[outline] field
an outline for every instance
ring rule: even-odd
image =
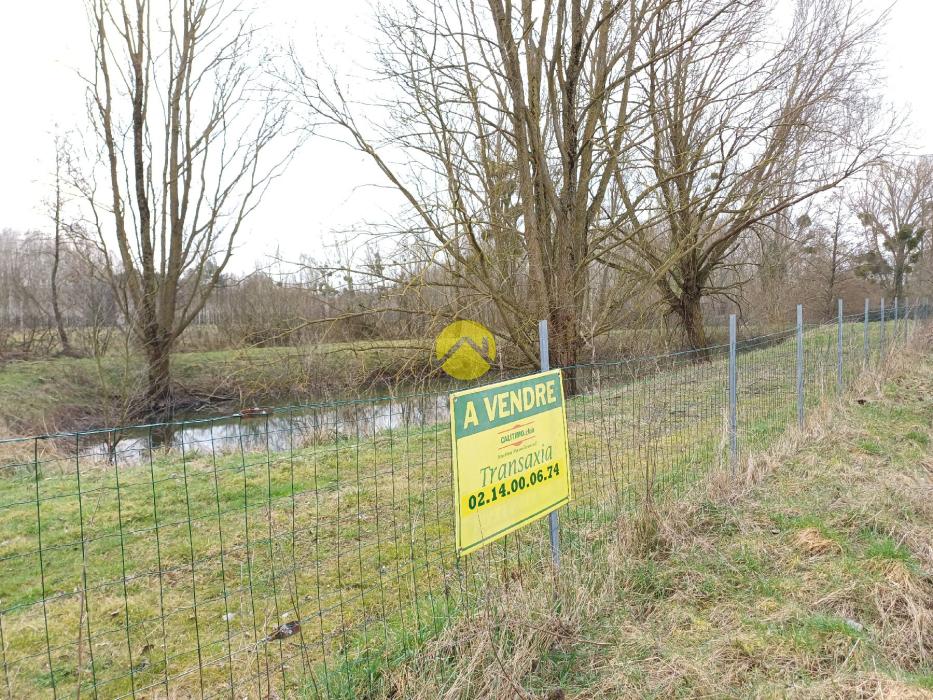
[[[169,449],[157,447],[158,426],[148,428],[148,438],[103,457],[81,436],[0,444],[3,486],[0,504],[0,640],[3,687],[10,697],[72,696],[78,692],[103,697],[268,696],[273,692],[312,697],[373,697],[385,691],[386,673],[453,620],[474,615],[488,602],[489,587],[541,568],[543,532],[541,523],[458,563],[452,553],[450,442],[442,395],[420,394],[402,398],[299,407],[237,419],[235,431],[214,421],[199,421],[200,438]],[[685,491],[728,460],[726,361],[720,352],[700,363],[684,354],[577,368],[582,393],[567,402],[575,503],[562,514],[562,548],[570,554],[590,547],[591,540],[624,513],[645,512]],[[794,342],[786,333],[749,341],[738,358],[739,447],[743,455],[768,445],[795,419]],[[807,406],[812,408],[836,392],[835,327],[809,329],[805,340]],[[844,381],[851,384],[863,363],[862,326],[846,324]],[[879,328],[872,324],[873,361],[877,361]]]

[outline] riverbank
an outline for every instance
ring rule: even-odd
[[[276,347],[180,352],[173,354],[172,367],[176,404],[175,418],[204,418],[235,413],[248,406],[281,406],[422,391],[430,382],[435,388],[447,381],[434,361],[432,339],[339,342],[297,347]],[[111,427],[146,422],[149,417],[139,410],[139,399],[144,393],[146,368],[139,352],[112,350],[101,359],[58,356],[53,358],[0,360],[0,438],[38,435]],[[657,329],[644,330],[616,329],[584,358],[588,361],[642,356],[676,350]],[[523,360],[500,342],[498,364],[515,369]]]
[[[419,341],[378,341],[370,342],[336,343],[302,348],[288,347],[176,353],[172,360],[177,401],[183,413],[207,415],[237,411],[246,406],[280,404],[341,398],[367,393],[384,393],[388,384],[423,381],[432,372],[429,343]],[[0,438],[122,425],[140,418],[136,405],[144,387],[145,367],[139,354],[113,352],[101,359],[60,357],[36,360],[13,360],[0,365]]]

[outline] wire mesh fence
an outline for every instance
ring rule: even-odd
[[[401,661],[451,621],[476,615],[485,596],[527,571],[549,567],[547,521],[540,521],[462,560],[454,557],[451,452],[447,394],[440,392],[245,412],[229,417],[0,441],[0,693],[10,697],[260,697],[357,698],[384,693],[384,670]],[[851,385],[861,372],[901,346],[929,311],[924,304],[899,307],[896,318],[878,308],[820,324],[759,335],[696,351],[563,368],[577,388],[567,404],[574,500],[561,513],[561,550],[595,546],[592,535],[624,514],[682,493],[715,469],[770,444],[807,409]],[[798,352],[804,359],[798,386]]]

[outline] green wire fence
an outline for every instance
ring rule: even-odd
[[[484,598],[530,571],[551,566],[546,519],[459,561],[454,555],[448,394],[439,392],[244,412],[233,416],[0,441],[0,693],[10,698],[251,697],[359,698],[388,694],[386,670],[399,663],[451,621],[476,615]],[[709,473],[773,442],[797,417],[798,395],[805,410],[850,386],[859,374],[901,347],[929,310],[923,304],[899,308],[897,318],[878,309],[799,329],[791,328],[694,351],[563,368],[577,390],[567,403],[574,499],[561,513],[560,547],[569,557],[620,516],[684,492]],[[796,377],[798,346],[804,358],[799,389]]]

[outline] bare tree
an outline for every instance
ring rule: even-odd
[[[872,79],[871,46],[873,24],[857,12],[851,0],[801,0],[784,39],[774,48],[772,8],[765,2],[751,2],[733,6],[711,19],[719,7],[704,0],[675,0],[658,16],[646,40],[650,59],[641,89],[646,95],[651,132],[641,148],[639,166],[618,176],[631,222],[623,232],[630,255],[608,261],[657,285],[663,307],[680,321],[692,348],[708,346],[701,306],[703,298],[719,295],[735,298],[741,274],[720,274],[733,263],[743,237],[774,215],[838,185],[874,160],[886,143],[889,127],[875,128],[870,118],[873,106],[865,95]],[[711,25],[696,41],[684,42],[699,23]]]
[[[174,343],[204,305],[228,263],[244,223],[287,160],[288,153],[275,153],[273,145],[285,129],[285,112],[263,86],[264,58],[257,49],[255,33],[237,4],[220,0],[182,0],[176,3],[156,4],[146,0],[87,0],[96,66],[88,79],[90,110],[102,162],[106,164],[105,186],[98,188],[94,172],[80,175],[78,184],[90,203],[91,226],[107,262],[107,274],[147,358],[148,376],[145,403],[149,413],[169,411],[173,403],[170,364]]]
[[[47,237],[38,232],[19,233],[6,229],[0,232],[0,355],[10,351],[24,356],[49,353],[57,345],[48,310],[49,250]]]
[[[382,125],[362,120],[366,110],[343,91],[337,77],[321,82],[299,66],[293,92],[309,111],[311,123],[329,123],[349,143],[368,155],[404,200],[413,216],[396,228],[423,242],[426,260],[444,269],[448,288],[455,292],[457,315],[491,307],[494,331],[511,340],[529,363],[536,360],[536,319],[550,321],[552,355],[559,365],[575,365],[587,333],[598,329],[601,312],[585,316],[593,266],[619,244],[616,222],[625,212],[614,203],[613,179],[639,135],[642,105],[633,99],[635,78],[646,68],[640,40],[670,2],[666,0],[574,0],[538,3],[503,0],[443,2],[410,2],[402,12],[380,15],[381,42],[379,74],[394,90],[381,104]],[[680,46],[690,43],[705,26],[700,22],[680,38]],[[716,5],[726,7],[743,3],[726,1]]]
[[[791,249],[794,260],[793,276],[783,281],[793,298],[809,306],[825,319],[834,318],[837,312],[837,301],[845,296],[853,282],[854,262],[853,249],[856,227],[847,209],[843,192],[836,190],[829,199],[798,218],[798,232]],[[792,305],[788,302],[784,307],[785,318]]]
[[[923,244],[928,232],[924,225],[933,207],[933,160],[926,158],[887,159],[870,170],[863,185],[854,198],[852,206],[862,225],[868,249],[863,257],[863,265],[883,280],[896,297],[903,298],[908,274],[923,255]]]
[[[51,304],[57,331],[63,354],[68,355],[74,354],[66,330],[59,299],[59,272],[61,264],[63,239],[65,226],[63,219],[64,197],[63,184],[66,174],[66,164],[68,144],[63,137],[56,135],[55,143],[54,199],[51,204],[50,210],[53,226],[53,252],[50,279]]]
[[[812,238],[812,220],[807,213],[785,210],[774,215],[755,228],[753,236],[744,237],[735,256],[739,258],[738,267],[749,267],[754,271],[750,280],[741,287],[741,298],[743,315],[768,323],[778,323],[785,320],[789,309],[799,302],[797,286],[801,272],[801,250],[807,246]]]
[[[839,286],[844,272],[850,261],[850,253],[847,242],[844,237],[844,222],[842,197],[837,197],[831,225],[820,232],[823,236],[827,253],[824,295],[824,306],[826,310],[827,317],[831,317],[835,310],[835,303],[839,296]]]

